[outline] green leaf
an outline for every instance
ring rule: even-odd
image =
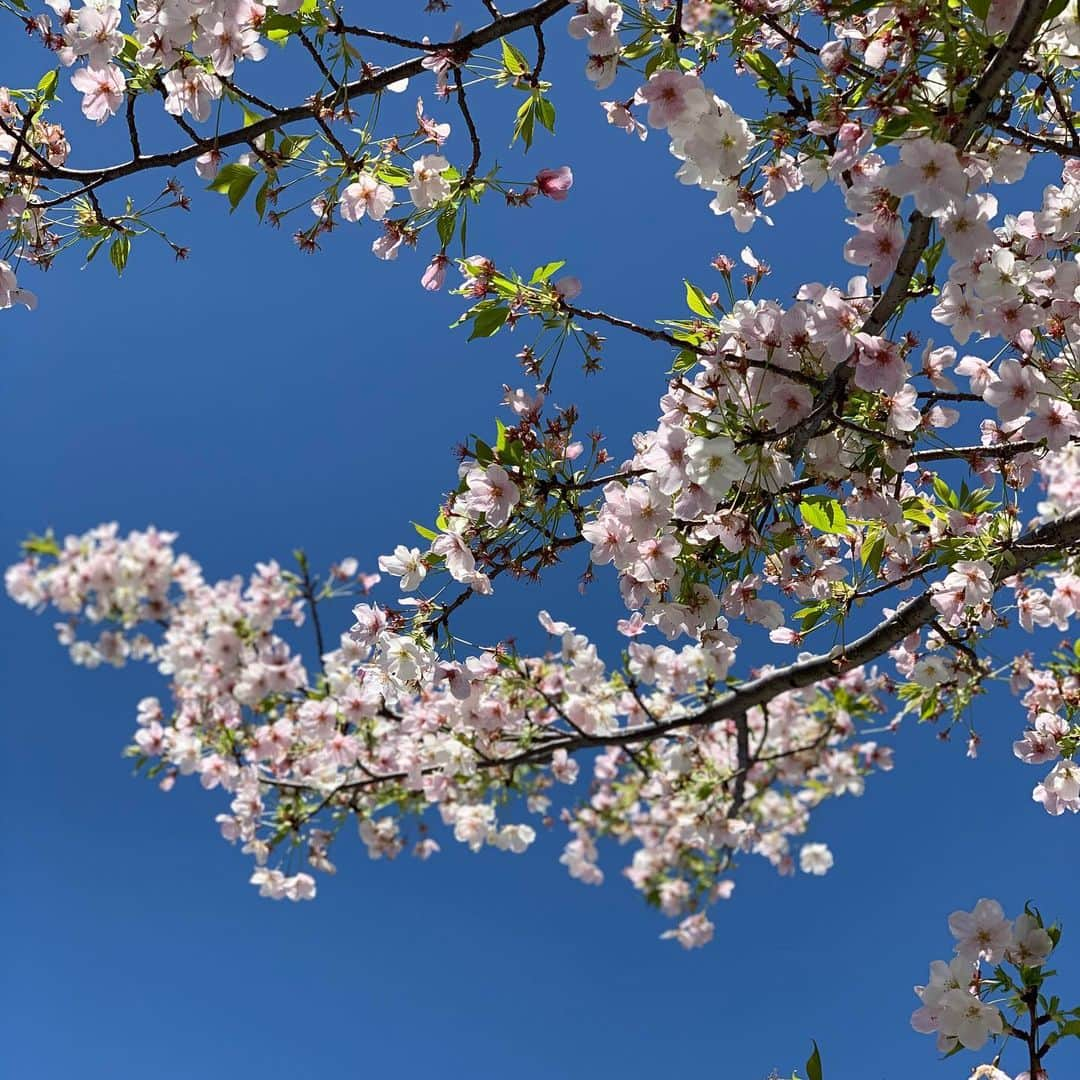
[[[878,572],[883,555],[885,538],[884,531],[878,528],[871,528],[867,533],[860,550],[860,562],[874,574]]]
[[[530,279],[529,284],[536,284],[547,281],[555,273],[565,265],[565,260],[551,262],[535,269]]]
[[[255,200],[255,209],[260,221],[264,218],[270,187],[270,182],[268,178],[261,186],[256,195]]]
[[[624,61],[630,61],[638,59],[652,52],[655,45],[655,40],[651,31],[647,31],[638,38],[620,50],[620,59]]]
[[[483,310],[476,315],[473,321],[473,329],[468,340],[473,340],[477,338],[493,336],[502,326],[509,315],[509,307],[498,305]]]
[[[1051,0],[1043,17],[1043,22],[1047,23],[1058,17],[1068,6],[1070,0]]]
[[[499,455],[506,450],[508,442],[507,435],[507,429],[504,423],[500,419],[496,418],[497,439],[493,450]]]
[[[60,549],[56,541],[54,533],[50,527],[43,536],[32,534],[20,544],[22,550],[28,554],[36,554],[57,557],[60,553]]]
[[[536,114],[535,110],[537,98],[533,96],[524,102],[517,111],[511,146],[520,137],[528,150],[532,145]]]
[[[944,250],[944,239],[941,239],[925,251],[923,257],[923,261],[927,275],[932,275],[939,262]]]
[[[421,525],[415,522],[412,522],[415,531],[423,538],[429,541],[433,541],[437,539],[438,535],[436,532]]]
[[[392,187],[400,187],[409,185],[413,175],[400,167],[384,162],[379,164],[375,170],[375,176],[382,182]]]
[[[536,114],[539,121],[544,128],[553,134],[555,127],[556,113],[554,105],[546,97],[538,97],[536,107]]]
[[[257,170],[250,166],[237,163],[231,163],[224,166],[208,186],[208,190],[226,194],[229,200],[231,208],[235,210],[246,193],[257,174]]]
[[[839,501],[826,496],[814,495],[803,498],[799,505],[800,515],[805,525],[827,534],[842,535],[846,533],[848,526],[846,515]]]
[[[806,633],[813,629],[826,615],[829,604],[829,600],[819,600],[796,611],[793,616],[801,620],[800,628],[802,633]]]
[[[107,237],[103,236],[96,239],[89,249],[86,258],[86,262],[87,264],[93,260],[106,241]]]
[[[933,488],[940,501],[946,505],[954,509],[959,507],[959,500],[956,495],[949,487],[947,483],[940,477],[933,478]]]
[[[915,113],[909,112],[891,118],[883,123],[876,124],[875,133],[875,141],[879,144],[888,143],[898,138],[910,128],[916,119]]]
[[[435,224],[441,244],[444,249],[448,247],[452,240],[455,231],[457,219],[457,207],[449,206],[440,213]]]
[[[283,15],[271,8],[267,10],[262,22],[262,28],[268,38],[283,47],[290,36],[300,30],[302,24],[294,15]]]
[[[774,61],[764,53],[752,51],[742,55],[741,59],[745,65],[749,67],[765,81],[771,87],[779,88],[786,85],[784,78]]]
[[[501,39],[503,64],[508,73],[514,76],[522,76],[530,73],[530,66],[524,54],[513,45],[505,38]]]
[[[911,521],[929,528],[932,523],[932,519],[924,507],[922,500],[918,497],[914,497],[903,501],[904,512],[903,515],[905,520]]]
[[[46,100],[50,101],[54,99],[59,75],[59,69],[54,69],[43,76],[37,85],[37,92]]]
[[[500,448],[496,448],[499,454],[499,459],[502,464],[520,467],[525,463],[526,454],[520,441],[507,441],[504,447]]]
[[[125,270],[130,250],[130,237],[125,233],[119,233],[110,245],[109,254],[111,263],[120,275]]]
[[[693,367],[699,360],[699,356],[695,351],[688,349],[683,349],[677,356],[672,367],[672,371],[676,373],[681,373],[686,371]]]
[[[677,52],[668,43],[652,55],[646,63],[644,71],[646,78],[650,77],[656,71],[662,68],[677,68]]]
[[[287,135],[282,138],[278,151],[282,156],[290,160],[293,160],[301,155],[306,149],[312,140],[313,136],[299,136]]]
[[[703,318],[709,319],[713,318],[713,311],[702,290],[695,286],[687,280],[685,284],[686,288],[686,301],[690,310]]]
[[[822,1080],[823,1076],[821,1059],[819,1050],[815,1040],[813,1043],[813,1051],[806,1063],[807,1080]]]

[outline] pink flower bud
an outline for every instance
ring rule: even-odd
[[[421,278],[421,284],[426,290],[433,291],[440,290],[444,285],[447,267],[449,260],[445,255],[436,254],[432,259]]]
[[[561,201],[565,199],[569,190],[573,183],[573,175],[571,169],[567,166],[563,166],[557,169],[543,169],[536,175],[535,182],[541,194],[556,201]]]

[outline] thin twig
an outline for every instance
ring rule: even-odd
[[[472,116],[468,106],[466,92],[460,69],[456,67],[452,70],[457,94],[457,103],[466,125],[471,142],[472,152],[472,158],[462,178],[462,187],[466,190],[470,187],[479,167],[482,153],[480,139]]]

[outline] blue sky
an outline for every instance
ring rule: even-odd
[[[1004,695],[979,705],[984,751],[975,763],[924,727],[900,732],[895,772],[872,779],[862,800],[841,799],[817,812],[811,838],[830,843],[837,865],[825,879],[781,879],[751,859],[740,871],[734,898],[717,910],[715,943],[691,954],[657,938],[666,925],[618,875],[620,852],[608,852],[609,883],[597,891],[571,881],[555,860],[564,838],[557,830],[524,858],[446,844],[431,862],[369,863],[358,841],[338,844],[338,877],[322,881],[316,903],[284,906],[257,898],[245,858],[217,838],[217,797],[183,781],[167,796],[132,775],[119,752],[132,732],[135,701],[161,686],[152,671],[75,670],[53,640],[49,620],[0,603],[0,671],[6,691],[0,763],[1,885],[8,941],[0,981],[0,1029],[10,1076],[35,1080],[355,1076],[569,1078],[690,1074],[752,1080],[803,1063],[813,1037],[821,1045],[828,1080],[967,1075],[962,1058],[935,1067],[932,1040],[911,1031],[907,1019],[930,960],[948,954],[947,913],[991,895],[1015,913],[1029,897],[1068,922],[1059,968],[1080,974],[1080,937],[1074,934],[1076,820],[1050,819],[1028,797],[1037,773],[1013,760],[1008,746],[1021,726],[1020,708]],[[316,258],[299,255],[288,238],[204,193],[185,166],[196,212],[171,219],[175,239],[193,248],[186,264],[150,242],[137,245],[121,282],[103,257],[84,270],[76,257],[23,281],[41,295],[39,311],[3,313],[0,368],[0,459],[5,463],[0,548],[13,559],[27,530],[81,531],[103,520],[172,528],[210,576],[227,576],[303,545],[317,566],[354,553],[364,566],[412,535],[409,520],[427,521],[454,475],[450,448],[467,433],[490,431],[504,382],[518,384],[515,337],[470,344],[449,329],[460,300],[419,290],[420,254],[386,265],[370,256],[371,228],[341,228]],[[656,134],[644,146],[608,127],[580,70],[584,50],[554,26],[549,34],[560,137],[540,141],[518,172],[570,162],[577,178],[569,201],[515,212],[489,202],[471,228],[473,250],[523,270],[558,257],[586,284],[581,303],[648,320],[681,314],[684,275],[711,287],[708,260],[720,250],[735,256],[746,240],[708,212],[706,197],[671,180],[674,164]],[[617,457],[630,434],[652,423],[669,358],[665,349],[622,337],[607,344],[605,372],[587,381],[567,369],[554,397],[606,432]],[[786,299],[801,280],[847,280],[839,254],[844,228],[834,200],[795,196],[750,242],[776,269],[763,294]],[[613,608],[602,579],[583,601],[565,579],[537,588],[505,588],[476,616],[492,638],[531,629],[540,606],[583,627],[608,626]],[[36,57],[13,23],[0,23],[8,82],[37,82]],[[516,101],[508,91],[476,106],[501,161]],[[106,155],[120,133],[78,125],[84,164]],[[447,148],[453,158],[468,152],[459,124]],[[739,98],[718,70],[711,80],[719,93]],[[346,604],[330,620],[350,622]]]

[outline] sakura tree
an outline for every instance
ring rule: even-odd
[[[1080,12],[1062,0],[859,2],[546,0],[510,13],[489,2],[457,5],[470,27],[433,42],[411,9],[412,34],[357,25],[337,0],[145,0],[134,4],[0,1],[25,27],[45,73],[35,87],[0,89],[0,307],[37,304],[27,276],[60,258],[92,260],[104,249],[120,274],[139,244],[166,243],[182,258],[183,183],[200,182],[316,254],[326,233],[340,227],[387,261],[419,247],[418,284],[439,291],[455,273],[469,339],[499,336],[517,361],[489,440],[468,436],[442,502],[390,553],[344,558],[326,571],[261,562],[249,577],[210,582],[171,533],[100,525],[77,537],[32,536],[5,581],[14,601],[58,614],[58,639],[81,666],[148,662],[167,679],[162,696],[140,700],[130,757],[166,790],[184,775],[219,793],[220,832],[254,859],[253,884],[269,898],[312,899],[340,834],[356,830],[372,858],[437,854],[441,841],[524,853],[542,827],[566,830],[563,866],[584,884],[601,884],[610,847],[633,886],[674,921],[666,935],[689,949],[711,940],[710,906],[731,894],[737,862],[756,854],[784,873],[826,874],[834,857],[809,831],[814,809],[831,797],[860,794],[870,773],[893,767],[888,735],[907,716],[980,744],[980,698],[1001,682],[1017,697],[1015,755],[1038,769],[1031,797],[1053,818],[1080,811],[1080,646],[1060,643],[1080,609],[1080,358],[1080,142],[1071,105],[1080,57]],[[860,273],[844,283],[805,280],[794,296],[766,296],[770,268],[749,247],[709,269],[718,288],[685,282],[686,312],[640,314],[579,306],[582,283],[556,262],[515,270],[469,247],[469,217],[573,197],[573,164],[559,166],[547,48],[576,39],[585,78],[559,89],[653,154],[664,143],[680,183],[700,188],[702,223],[769,247],[770,210],[782,200],[844,199],[837,249]],[[1043,992],[1044,964],[1059,935],[1033,908],[1008,921],[995,902],[952,917],[958,959],[934,968],[914,1022],[949,1052],[1014,1037],[1031,1080],[1057,1039],[1080,1034],[1080,1020]],[[623,647],[608,655],[557,611],[535,613],[552,644],[537,654],[512,644],[519,628],[488,623],[484,641],[465,640],[458,613],[519,578],[539,580],[564,562],[590,591],[617,586]],[[656,343],[658,416],[653,429],[609,442],[572,406],[552,406],[562,356],[599,370],[609,334]],[[481,130],[479,96],[513,98],[513,130]],[[495,164],[507,139],[544,147],[545,167]],[[1033,636],[1030,652],[1000,656],[993,641],[1014,626]],[[293,627],[312,626],[314,652],[303,659]],[[977,1074],[1000,1078],[1000,1057]]]

